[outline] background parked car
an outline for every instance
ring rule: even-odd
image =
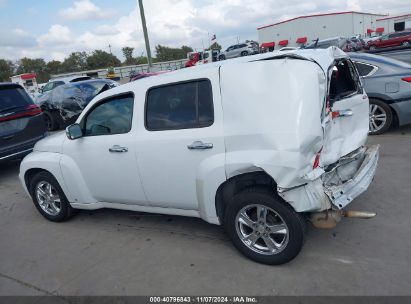
[[[363,80],[364,88],[369,97],[370,103],[370,121],[369,126],[370,130],[370,134],[381,134],[388,130],[394,119],[398,120],[399,125],[403,125],[411,123],[411,65],[400,61],[382,56],[362,53],[351,53],[350,56]]]
[[[43,94],[48,92],[59,86],[70,83],[75,82],[77,82],[91,79],[91,77],[87,76],[72,76],[68,77],[64,77],[51,80],[41,89],[41,93]]]
[[[366,45],[365,41],[364,40],[360,38],[353,37],[351,38],[350,39],[351,43],[352,41],[352,45],[355,51],[359,51],[363,49]]]
[[[353,44],[349,39],[341,37],[334,37],[332,38],[331,38],[315,41],[304,47],[306,49],[313,49],[317,48],[321,49],[325,49],[331,46],[335,46],[339,48],[345,52],[350,52],[354,50],[354,48]]]
[[[36,142],[46,136],[47,132],[42,113],[40,108],[34,104],[32,100],[23,87],[17,84],[7,83],[0,83],[0,161],[8,159],[20,158],[31,152]]]
[[[380,38],[375,40],[371,41],[368,42],[368,47],[370,50],[374,50],[378,48],[394,47],[398,46],[402,46],[406,47],[411,45],[411,31],[404,31],[402,32],[397,32],[381,36]]]
[[[117,82],[106,79],[98,79],[96,80],[87,80],[63,85],[58,87],[38,100],[38,104],[44,112],[44,117],[46,121],[48,130],[52,131],[66,126],[74,122],[85,107],[94,97],[103,92],[118,85]]]
[[[221,52],[219,56],[219,60],[223,60],[231,58],[233,58],[241,56],[245,56],[259,53],[259,45],[252,42],[246,42],[248,43],[243,43],[230,46],[225,51]]]

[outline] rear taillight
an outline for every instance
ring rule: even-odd
[[[319,167],[320,163],[320,158],[323,147],[321,147],[321,149],[317,153],[315,157],[313,165],[313,169],[315,169]]]
[[[411,83],[411,77],[405,77],[400,80],[402,80],[406,82],[407,82]]]
[[[9,115],[4,117],[0,117],[0,122],[12,120],[25,117],[35,116],[41,113],[43,111],[36,105],[29,105],[25,110],[19,113]]]

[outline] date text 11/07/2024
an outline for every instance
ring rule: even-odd
[[[240,296],[233,296],[229,297],[219,296],[220,297],[212,296],[204,296],[188,297],[180,296],[182,297],[174,296],[168,297],[150,297],[150,303],[258,303],[258,299],[254,297]]]

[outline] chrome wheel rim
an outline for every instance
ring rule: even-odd
[[[385,110],[381,107],[378,105],[374,104],[370,104],[369,107],[369,126],[370,132],[376,132],[380,130],[385,126],[387,119],[387,114]]]
[[[40,181],[37,185],[35,189],[35,194],[39,205],[42,210],[48,214],[53,216],[59,214],[61,210],[61,200],[56,190],[50,183],[45,181]]]
[[[238,236],[244,245],[255,252],[265,255],[274,255],[280,253],[287,246],[289,238],[289,230],[283,218],[274,210],[266,206],[257,204],[253,204],[242,208],[238,213],[235,220],[236,230]]]

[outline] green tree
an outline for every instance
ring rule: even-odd
[[[52,60],[46,64],[46,72],[50,75],[54,75],[62,73],[63,71],[62,63],[60,61]]]
[[[214,42],[210,47],[205,50],[211,50],[209,49],[213,50],[216,50],[221,51],[222,47],[221,45],[216,42]]]
[[[162,61],[169,61],[187,58],[187,54],[188,52],[192,52],[193,50],[191,47],[187,46],[183,46],[180,48],[172,48],[160,45],[155,46],[157,56],[157,61],[161,62]]]
[[[10,82],[10,77],[11,77],[13,73],[12,62],[8,61],[9,60],[0,59],[0,82]]]
[[[32,73],[36,73],[37,75],[37,82],[41,83],[43,82],[47,82],[49,78],[49,75],[46,70],[46,65],[45,60],[41,58],[33,59],[25,57],[20,60],[20,63],[18,68],[17,69],[16,74]]]
[[[102,50],[97,50],[93,51],[92,55],[87,58],[87,68],[90,69],[94,69],[107,68],[111,66],[117,66],[121,65],[121,61],[115,56]]]
[[[87,69],[87,60],[88,56],[86,52],[73,52],[64,60],[61,66],[61,71],[64,72],[75,72],[82,71]]]
[[[123,47],[122,49],[123,55],[125,58],[124,65],[135,65],[136,63],[136,58],[133,58],[133,56],[134,48],[130,47]]]

